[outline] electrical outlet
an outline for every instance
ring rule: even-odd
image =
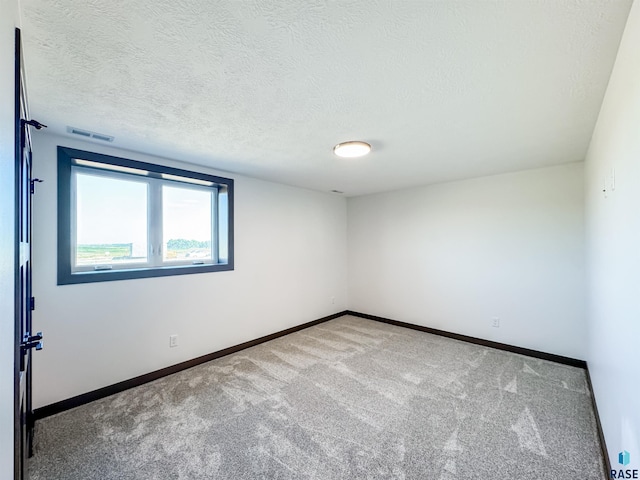
[[[331,304],[335,304],[335,296],[332,296],[331,299]]]
[[[497,317],[493,317],[492,320],[492,326],[496,328],[499,328],[500,326],[500,319]]]
[[[170,348],[177,347],[178,345],[178,335],[171,335],[169,338],[169,346]]]

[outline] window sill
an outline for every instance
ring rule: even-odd
[[[68,272],[58,272],[57,285],[63,285],[89,283],[111,281],[179,275],[226,271],[231,271],[235,269],[232,263],[226,263],[224,264],[188,265],[180,266],[153,267],[145,268],[97,271],[81,272],[74,273]]]

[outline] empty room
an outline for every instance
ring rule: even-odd
[[[0,0],[0,385],[0,480],[295,479],[603,479],[640,477],[640,214],[640,6],[637,0],[345,0],[308,2],[251,0],[134,1]]]

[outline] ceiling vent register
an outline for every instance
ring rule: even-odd
[[[73,134],[81,136],[86,138],[90,138],[102,141],[109,142],[113,142],[114,138],[115,137],[103,134],[89,131],[81,129],[75,127],[67,126],[67,132]]]

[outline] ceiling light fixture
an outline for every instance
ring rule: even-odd
[[[371,145],[365,142],[361,141],[350,141],[342,143],[336,145],[333,150],[336,155],[340,157],[349,158],[353,158],[363,156],[367,154],[371,151]]]

